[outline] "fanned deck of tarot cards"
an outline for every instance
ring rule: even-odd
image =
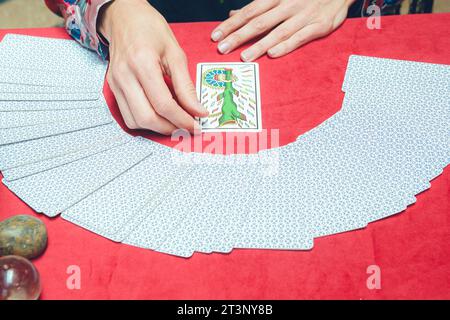
[[[450,66],[358,56],[350,56],[343,87],[345,98],[341,111],[286,146],[249,155],[217,155],[194,153],[186,154],[143,138],[129,136],[113,120],[101,92],[107,65],[72,41],[7,35],[0,44],[0,167],[5,185],[36,211],[52,217],[60,215],[65,219],[114,241],[188,258],[195,252],[229,252],[235,248],[307,250],[312,248],[316,237],[363,228],[369,223],[399,213],[416,200],[414,196],[430,187],[430,183],[450,162]],[[232,74],[216,68],[209,80],[214,82],[214,95],[224,98],[218,82],[232,81]],[[229,119],[241,106],[229,103]],[[220,122],[217,98],[211,106]],[[277,170],[269,170],[266,164],[276,159]],[[239,115],[239,123],[245,128],[246,117]],[[252,111],[252,102],[247,99],[247,110]],[[235,89],[228,85],[228,91],[235,95]],[[249,78],[248,91],[253,88]]]

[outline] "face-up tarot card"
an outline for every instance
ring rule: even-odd
[[[236,132],[257,132],[262,130],[261,115],[261,106],[258,63],[199,63],[197,66],[197,91],[200,102],[209,112],[209,116],[199,119],[199,123],[202,127],[202,131],[209,132],[233,131]]]

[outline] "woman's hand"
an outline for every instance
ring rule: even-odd
[[[268,33],[249,48],[241,53],[242,61],[252,61],[267,53],[270,57],[275,58],[285,55],[313,40],[327,35],[333,31],[345,20],[349,6],[355,0],[256,0],[239,10],[230,12],[230,17],[219,25],[212,33],[211,37],[213,41],[220,41],[217,48],[222,54],[227,54],[253,38]]]
[[[108,83],[115,96],[122,115],[127,126],[133,129],[149,129],[164,134],[170,134],[179,127],[194,132],[200,129],[193,116],[205,116],[209,113],[202,107],[198,101],[195,88],[188,72],[186,57],[165,20],[159,13],[144,0],[116,0],[102,9],[99,21],[99,31],[106,37],[110,44],[110,64],[107,76]],[[171,78],[179,105],[175,100],[164,79],[164,74]]]

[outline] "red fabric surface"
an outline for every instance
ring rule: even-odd
[[[446,168],[443,174],[433,181],[431,189],[420,194],[416,203],[400,214],[371,224],[365,229],[317,239],[313,250],[304,252],[259,250],[235,250],[230,254],[195,254],[190,260],[114,243],[59,218],[51,219],[38,215],[47,225],[49,233],[49,244],[46,253],[34,262],[41,273],[43,288],[42,299],[144,299],[311,299],[324,298],[351,299],[450,298],[450,168]],[[368,30],[363,19],[348,20],[337,32],[326,38],[308,45],[285,58],[272,61],[266,57],[259,60],[260,65],[263,124],[266,128],[280,128],[280,144],[286,144],[331,116],[340,109],[343,96],[341,86],[349,54],[356,54],[450,64],[450,14],[436,14],[394,17],[382,17],[382,30]],[[221,61],[238,61],[239,52],[224,56],[218,54],[208,37],[215,23],[173,25],[173,29],[189,58],[192,75],[198,62]],[[0,220],[19,213],[37,215],[5,187],[0,185]],[[0,37],[9,32],[49,37],[68,38],[63,29],[0,30]],[[68,265],[78,265],[81,269],[81,290],[69,290],[66,286]],[[368,266],[374,264],[381,268],[381,290],[369,290],[366,285]],[[105,93],[114,115],[122,123],[111,92],[105,87]],[[148,137],[170,145],[170,139],[146,133]]]

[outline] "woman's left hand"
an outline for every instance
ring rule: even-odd
[[[218,49],[221,53],[226,54],[234,50],[255,37],[267,34],[250,47],[241,53],[241,60],[246,61],[252,61],[267,53],[270,57],[275,58],[285,55],[313,40],[327,35],[340,26],[347,16],[348,8],[355,0],[256,0],[239,10],[230,12],[230,17],[219,25],[212,33],[211,37],[213,41],[219,41]]]

